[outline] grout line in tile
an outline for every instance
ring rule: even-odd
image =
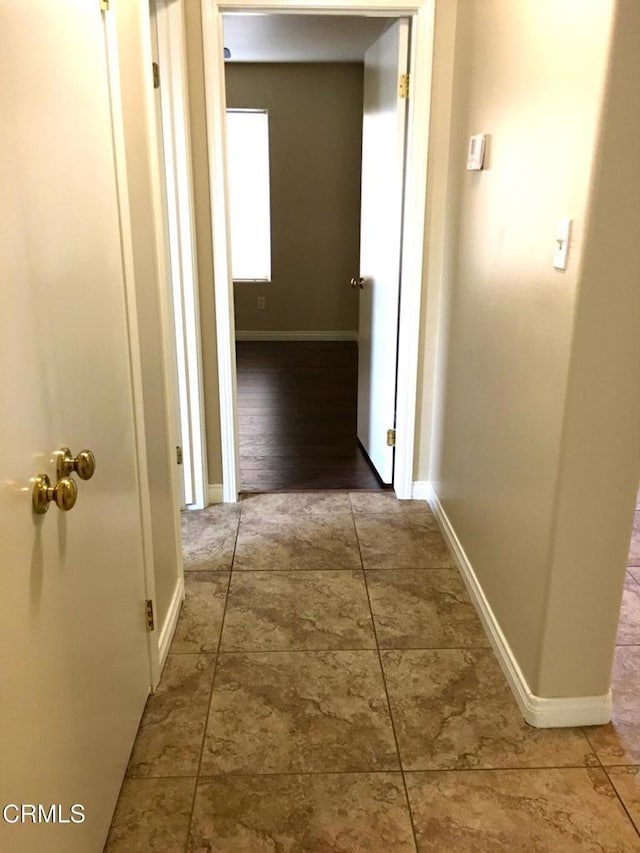
[[[435,566],[424,567],[416,566],[401,566],[403,567],[393,566],[386,567],[375,566],[377,567],[364,568],[364,572],[404,572],[413,571],[417,572],[426,571],[438,571],[459,573],[458,567],[448,566],[437,567]]]
[[[478,773],[495,772],[518,771],[527,771],[544,773],[548,771],[581,770],[585,771],[593,768],[593,765],[574,763],[563,765],[506,765],[486,767],[464,767],[442,768],[413,769],[403,771],[408,774],[425,773]]]
[[[401,769],[375,769],[337,770],[312,770],[290,771],[264,772],[256,771],[250,772],[246,771],[242,771],[227,773],[221,773],[203,774],[198,779],[250,778],[258,777],[284,777],[307,776],[329,776],[370,775],[385,775],[392,774],[401,775]]]
[[[462,646],[407,646],[397,647],[375,646],[341,647],[288,648],[264,649],[258,648],[236,649],[219,648],[220,654],[227,655],[254,654],[313,653],[368,652],[372,651],[389,652],[422,651],[444,651],[448,650],[465,651],[483,651],[491,648],[488,642],[486,645]],[[206,654],[206,652],[178,652],[174,654]]]
[[[240,504],[233,551],[231,560],[223,611],[218,637],[217,650],[215,654],[214,669],[212,681],[209,696],[209,700],[206,712],[199,758],[196,773],[196,780],[187,829],[184,847],[184,853],[188,853],[188,849],[195,806],[198,789],[198,781],[200,777],[200,772],[210,713],[211,705],[218,665],[222,635],[227,606],[235,556],[239,534],[242,514],[242,500]]]
[[[401,775],[405,797],[406,806],[410,821],[415,850],[419,850],[413,813],[411,807],[395,724],[392,711],[389,693],[386,680],[378,639],[376,624],[368,588],[366,572],[364,572],[364,582],[373,630],[382,682],[386,698],[390,722],[395,745],[397,758]],[[355,515],[352,510],[352,515],[356,541],[361,562],[364,570],[364,563],[357,527],[355,520]]]
[[[607,771],[607,767],[603,763],[597,751],[591,742],[587,729],[589,727],[582,727],[582,732],[598,763],[599,767],[604,773],[616,797],[628,818],[637,835],[640,836],[640,831],[636,825],[630,813],[616,788]]]
[[[253,568],[249,569],[241,569],[237,568],[232,570],[240,575],[243,575],[252,573],[269,574],[273,574],[286,572],[291,573],[306,573],[324,571],[355,572],[359,572],[363,570],[358,566],[352,566],[354,567],[332,569],[320,568],[300,568],[264,569],[257,569]]]
[[[268,777],[291,776],[302,776],[306,775],[315,776],[341,775],[378,774],[403,774],[407,775],[422,774],[463,773],[478,773],[506,772],[513,771],[517,772],[528,771],[542,773],[550,771],[578,770],[585,771],[593,768],[587,764],[570,764],[568,765],[536,766],[523,766],[467,767],[414,769],[409,770],[395,769],[318,770],[266,772],[256,771],[251,772],[243,771],[221,773],[201,774],[197,779],[264,776]],[[167,778],[165,777],[145,777],[149,778]]]
[[[226,574],[231,571],[230,567],[228,568],[219,568],[215,569],[211,568],[199,569],[184,569],[184,575],[197,574],[203,574],[207,573],[220,574]]]
[[[170,649],[167,656],[167,660],[171,657],[178,655],[185,656],[189,655],[195,657],[203,657],[215,658],[216,654],[216,651],[209,652],[197,651],[180,652],[176,652]]]
[[[606,777],[614,792],[614,793],[637,835],[640,837],[640,829],[636,824],[624,801],[618,791],[605,766],[601,765]]]
[[[305,572],[332,571],[350,572],[359,571],[369,572],[372,571],[423,571],[427,572],[438,571],[451,571],[458,572],[457,568],[452,566],[437,566],[421,567],[391,566],[364,568],[355,566],[343,568],[293,568],[265,569],[232,569],[241,574],[248,574],[252,572],[259,573],[294,572],[300,573]],[[223,571],[229,571],[228,569]]]
[[[378,649],[374,646],[367,647],[311,648],[289,648],[267,649],[254,648],[248,649],[227,649],[221,648],[220,653],[224,655],[263,654],[312,654],[316,653],[367,652],[374,652]]]
[[[124,778],[127,780],[134,780],[138,782],[149,780],[168,780],[179,781],[190,780],[197,781],[197,777],[192,775],[178,776],[180,775],[158,775],[132,776],[128,775]]]
[[[308,569],[285,568],[279,569],[234,569],[240,576],[249,576],[252,574],[298,574],[304,572],[328,573],[343,572],[350,572],[362,575],[364,571],[361,567],[345,568],[327,568],[323,567]]]
[[[290,520],[326,520],[334,518],[345,518],[351,514],[350,508],[348,508],[338,511],[317,512],[309,513],[285,511],[280,510],[275,518],[277,520],[283,519]],[[247,517],[247,522],[250,523],[270,522],[274,520],[274,514],[268,514],[254,514]]]
[[[429,572],[450,570],[458,572],[460,571],[454,566],[423,566],[419,567],[409,566],[365,566],[364,569],[365,573],[379,571],[388,571],[407,572],[412,571]]]
[[[491,646],[488,640],[485,644],[465,645],[457,646],[453,645],[443,646],[420,646],[416,645],[406,646],[377,646],[381,652],[394,652],[417,651],[446,651],[450,650],[463,651],[480,651],[491,650]]]
[[[208,651],[204,650],[192,651],[170,651],[170,656],[202,655],[207,655],[213,657],[217,656],[218,648],[216,648]]]

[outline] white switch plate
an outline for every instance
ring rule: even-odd
[[[467,163],[467,171],[478,170],[482,170],[484,161],[485,147],[485,135],[481,134],[470,136]]]
[[[568,254],[571,232],[572,220],[568,218],[563,218],[558,221],[556,232],[555,250],[553,264],[556,269],[562,270],[566,270],[568,261]]]

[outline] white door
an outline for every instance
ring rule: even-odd
[[[393,448],[387,444],[387,430],[394,428],[402,215],[406,101],[399,93],[399,79],[408,69],[409,22],[402,18],[385,32],[365,53],[362,169],[360,273],[358,391],[357,435],[383,482],[390,484],[393,478]]]
[[[0,807],[0,849],[9,853],[97,853],[101,851],[151,681],[145,624],[142,539],[130,363],[104,31],[98,0],[28,0],[0,0],[0,114],[3,118],[0,139],[0,587]],[[77,505],[67,513],[52,505],[44,516],[31,513],[32,477],[45,473],[56,483],[54,451],[65,444],[75,453],[86,447],[94,451],[98,465],[93,479],[79,483]],[[26,804],[25,823],[19,817]]]

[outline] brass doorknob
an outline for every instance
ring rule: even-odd
[[[350,285],[352,289],[363,289],[365,285],[365,280],[363,277],[355,278],[356,277],[350,279]]]
[[[82,480],[90,480],[95,471],[96,463],[94,454],[89,450],[83,450],[74,458],[69,448],[63,447],[57,452],[57,474],[59,479],[66,477],[75,471]]]
[[[67,512],[74,507],[77,497],[77,486],[74,480],[69,477],[64,477],[58,480],[55,487],[52,487],[48,476],[44,474],[38,476],[35,481],[32,493],[32,502],[34,514],[43,514],[47,512],[51,502],[55,502],[59,509]]]

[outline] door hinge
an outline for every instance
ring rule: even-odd
[[[105,12],[103,11],[108,11],[110,7],[110,0],[100,0],[99,7],[100,5],[100,11]]]
[[[409,99],[410,83],[410,74],[401,74],[399,80],[399,87],[398,94],[401,99]]]
[[[176,446],[176,461],[178,465],[182,465],[183,463],[183,450],[181,446]]]
[[[153,631],[155,628],[153,601],[150,599],[146,601],[146,623],[148,631]]]
[[[390,447],[394,447],[396,444],[396,429],[388,429],[387,432],[387,445]]]
[[[152,62],[153,85],[154,89],[158,89],[160,86],[160,74],[159,65],[156,61]]]

